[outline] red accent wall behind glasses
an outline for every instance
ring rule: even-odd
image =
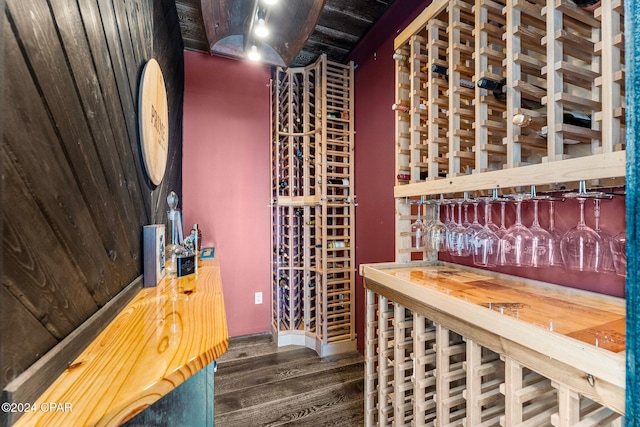
[[[355,72],[355,104],[354,109],[355,131],[355,193],[357,197],[356,220],[356,264],[394,261],[395,251],[395,205],[393,195],[393,188],[395,184],[395,129],[394,114],[391,109],[395,96],[395,62],[392,58],[394,39],[431,1],[396,0],[384,15],[365,36],[351,54],[349,59],[357,65]],[[358,351],[364,353],[365,296],[362,278],[356,275],[356,330],[358,337]]]
[[[185,51],[185,78],[183,156],[183,201],[179,204],[183,209],[185,231],[190,230],[193,223],[198,223],[202,229],[204,246],[213,245],[220,260],[227,319],[230,337],[268,331],[270,327],[270,213],[269,208],[270,184],[269,154],[270,126],[269,69],[253,64]],[[263,305],[254,305],[254,292],[263,292]]]

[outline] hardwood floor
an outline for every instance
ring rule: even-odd
[[[270,333],[230,339],[229,349],[218,361],[218,370],[215,376],[215,427],[292,426],[339,426],[352,427],[364,425],[363,410],[363,386],[364,364],[363,357],[357,352],[353,352],[321,358],[313,350],[299,346],[276,347],[271,341]]]

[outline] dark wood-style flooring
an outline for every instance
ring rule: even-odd
[[[364,425],[363,410],[363,386],[364,364],[363,357],[357,352],[353,352],[321,358],[313,350],[299,346],[278,347],[271,342],[271,334],[261,334],[230,339],[229,350],[217,361],[218,369],[215,375],[215,427],[294,426],[344,426],[348,427]]]

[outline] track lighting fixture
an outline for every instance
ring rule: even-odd
[[[257,37],[264,38],[268,36],[269,34],[269,30],[266,25],[265,22],[265,14],[264,10],[260,9],[259,9],[257,13],[257,23],[254,32]]]
[[[255,44],[252,44],[248,53],[248,59],[252,61],[259,61],[261,58],[261,56]]]

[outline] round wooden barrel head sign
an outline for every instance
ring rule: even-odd
[[[149,177],[153,184],[159,185],[165,173],[168,155],[168,110],[166,89],[162,72],[157,61],[152,58],[146,63],[142,75],[139,94],[139,122],[142,152],[145,166]]]

